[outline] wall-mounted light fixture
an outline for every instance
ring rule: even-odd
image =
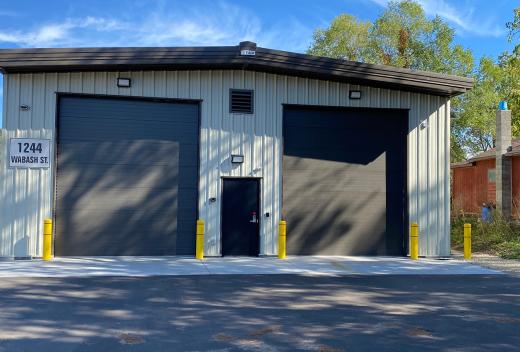
[[[24,111],[28,111],[30,110],[30,106],[26,104],[22,104],[21,106],[20,104],[20,110]]]
[[[127,88],[131,87],[131,79],[129,78],[117,78],[117,85],[118,87]]]
[[[425,120],[421,122],[420,125],[420,129],[424,129],[428,127],[428,122]]]
[[[361,91],[356,90],[353,90],[349,91],[349,99],[361,99]]]
[[[231,155],[231,163],[236,164],[240,164],[244,162],[244,156],[242,155]]]

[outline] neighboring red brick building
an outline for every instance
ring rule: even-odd
[[[496,198],[495,167],[496,156],[495,147],[485,152],[481,153],[465,162],[453,163],[451,166],[452,173],[451,196],[451,202],[454,213],[462,211],[469,213],[480,213],[483,203],[496,204]],[[505,156],[511,158],[512,164],[512,200],[513,198],[512,213],[513,217],[520,218],[520,138],[512,138],[512,148]]]

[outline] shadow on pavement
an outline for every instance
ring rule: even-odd
[[[51,351],[159,351],[164,350],[187,351],[371,351],[433,350],[514,351],[520,344],[520,280],[506,276],[378,276],[312,277],[293,275],[221,275],[214,276],[113,277],[67,278],[4,278],[0,283],[1,306],[0,313],[0,351],[23,351],[28,350]]]

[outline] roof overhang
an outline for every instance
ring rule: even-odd
[[[4,73],[67,72],[82,71],[111,71],[156,70],[219,69],[242,69],[351,83],[445,96],[449,97],[464,93],[473,87],[473,79],[450,75],[378,65],[369,64],[256,47],[255,43],[243,42],[236,46],[202,47],[147,47],[111,48],[70,48],[0,49],[0,70]]]
[[[490,155],[489,154],[485,155],[479,156],[478,155],[474,157],[469,159],[468,161],[473,162],[483,161],[488,160],[492,160],[496,159],[496,155],[494,154]]]
[[[470,162],[455,162],[457,163],[452,163],[450,166],[451,169],[460,168],[465,168],[469,167],[474,166],[474,163]]]
[[[520,154],[520,150],[512,150],[512,151],[505,153],[504,156],[508,157],[512,157],[519,156]]]

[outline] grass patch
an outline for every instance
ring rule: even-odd
[[[497,255],[503,258],[514,259],[520,259],[520,226],[519,222],[509,221],[495,213],[491,222],[487,223],[482,222],[480,218],[462,215],[452,218],[451,227],[451,241],[452,247],[459,250],[463,250],[463,227],[464,223],[468,223],[472,224],[472,250],[475,252],[482,252]]]

